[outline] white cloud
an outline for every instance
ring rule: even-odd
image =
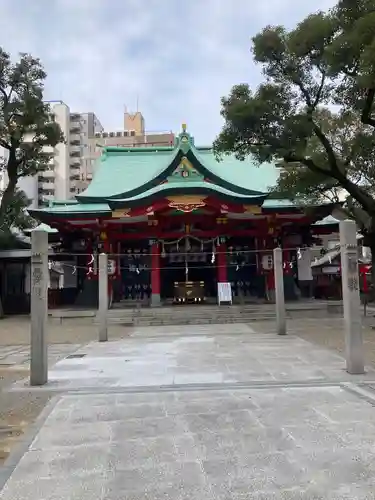
[[[265,0],[257,2],[246,0],[191,0],[184,2],[173,0],[126,0],[107,3],[102,0],[16,0],[3,0],[1,4],[0,27],[0,45],[14,54],[23,51],[40,57],[48,73],[45,98],[63,100],[75,111],[94,111],[107,129],[121,129],[124,106],[134,110],[138,96],[140,109],[144,114],[147,128],[153,130],[178,130],[185,121],[198,143],[209,143],[220,130],[220,97],[228,93],[233,84],[244,82],[256,85],[260,78],[259,69],[252,63],[250,51],[250,38],[267,24],[285,24],[290,28],[311,11],[329,8],[335,0],[302,1],[298,0]]]

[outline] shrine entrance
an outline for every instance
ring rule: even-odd
[[[215,247],[214,242],[210,240],[205,242],[194,241],[194,238],[183,238],[185,239],[177,242],[165,242],[161,251],[161,297],[164,302],[181,303],[203,303],[209,300],[216,301],[217,293],[217,267]]]

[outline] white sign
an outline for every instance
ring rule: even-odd
[[[228,282],[219,282],[218,285],[218,301],[219,305],[222,303],[231,303],[232,305],[232,295],[231,284]]]
[[[116,271],[116,261],[111,259],[112,260],[108,260],[108,275],[114,275]]]
[[[271,255],[263,255],[262,258],[262,268],[265,270],[269,270],[273,269],[273,256]]]

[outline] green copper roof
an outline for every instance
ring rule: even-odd
[[[242,161],[236,159],[234,155],[225,155],[218,161],[210,148],[194,148],[193,146],[192,151],[197,158],[211,173],[229,183],[241,187],[251,190],[267,193],[271,187],[275,186],[280,173],[279,169],[274,165],[269,163],[265,163],[259,166],[253,160],[249,159]]]
[[[111,209],[107,203],[96,203],[84,204],[80,203],[60,205],[59,203],[54,204],[48,207],[41,209],[29,209],[28,211],[30,215],[34,216],[40,220],[40,215],[43,214],[63,217],[69,215],[73,215],[96,214],[104,214],[111,213]]]
[[[331,215],[329,215],[323,218],[323,219],[316,222],[312,225],[318,226],[333,225],[338,225],[340,221]]]
[[[84,192],[76,197],[82,203],[98,202],[108,199],[128,199],[141,196],[167,180],[175,184],[174,174],[183,159],[187,158],[193,167],[195,177],[205,178],[210,180],[213,190],[218,186],[231,192],[246,195],[265,195],[276,182],[279,176],[279,170],[273,164],[264,164],[259,167],[251,160],[241,161],[232,156],[225,156],[218,162],[211,148],[195,148],[193,138],[184,131],[177,140],[175,147],[153,148],[128,148],[108,147],[103,149],[103,153],[98,162],[92,182]],[[181,192],[186,188],[181,183]]]
[[[144,200],[161,196],[168,196],[177,193],[181,193],[182,191],[187,194],[205,194],[205,196],[209,196],[211,194],[221,195],[227,198],[231,198],[240,202],[247,203],[251,202],[260,204],[264,201],[265,195],[246,195],[229,190],[217,185],[203,181],[197,180],[185,182],[173,180],[173,182],[164,183],[154,187],[141,194],[132,197],[120,199],[108,199],[109,205],[114,207],[118,205],[125,206],[130,206],[136,204],[137,201],[144,202]]]
[[[105,199],[114,197],[143,190],[143,186],[152,181],[163,173],[167,167],[173,163],[179,150],[169,148],[158,150],[154,148],[146,149],[137,148],[136,150],[121,148],[106,148],[98,162],[93,180],[88,187],[77,199],[83,202],[87,199]]]

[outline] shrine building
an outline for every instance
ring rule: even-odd
[[[72,200],[51,202],[48,207],[29,211],[33,217],[58,231],[55,243],[56,259],[69,263],[77,277],[77,284],[73,303],[82,306],[96,306],[98,291],[98,253],[105,252],[109,257],[110,302],[127,305],[136,301],[153,306],[170,303],[217,301],[218,283],[231,283],[234,300],[272,300],[274,289],[272,262],[272,249],[279,244],[283,249],[286,299],[296,298],[296,283],[303,289],[312,280],[309,249],[319,235],[332,233],[337,230],[337,223],[328,220],[333,208],[330,204],[306,208],[292,201],[271,199],[269,189],[277,183],[281,169],[271,164],[256,165],[251,160],[241,161],[232,156],[225,156],[218,161],[210,147],[198,147],[184,124],[174,146],[169,147],[105,147],[98,162],[93,180],[86,190]]]

